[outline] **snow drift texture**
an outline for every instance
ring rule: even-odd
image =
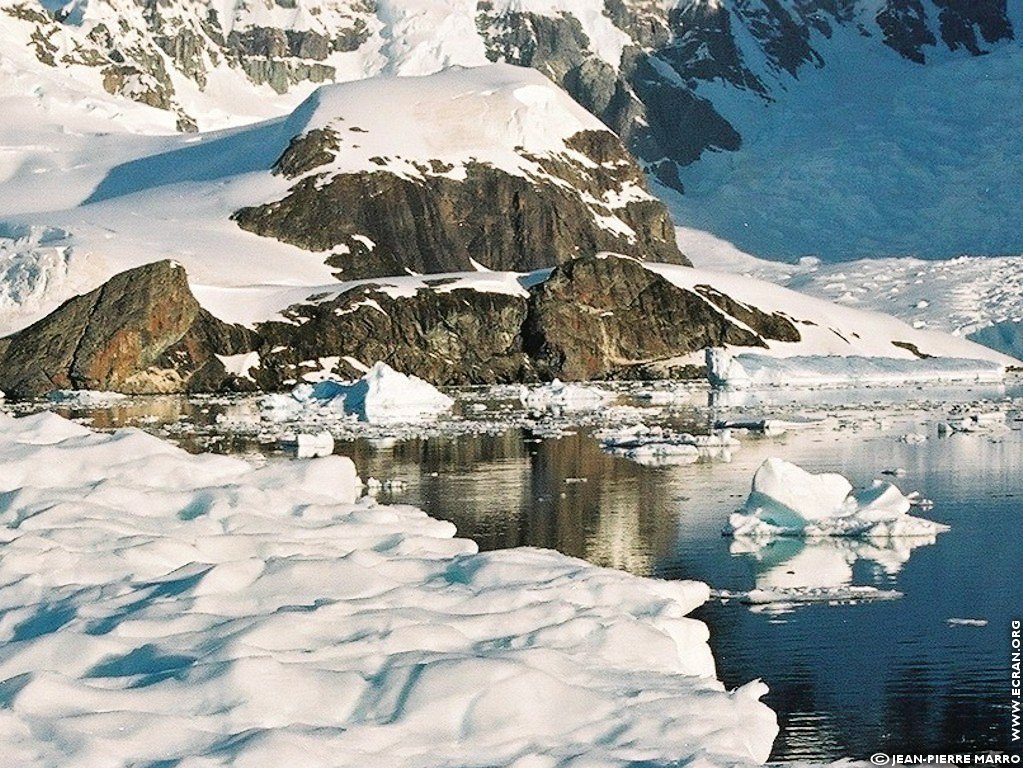
[[[198,765],[407,766],[657,766],[700,757],[718,766],[765,761],[776,729],[773,713],[757,701],[766,688],[757,682],[727,694],[715,677],[704,624],[684,616],[709,595],[703,584],[638,579],[543,551],[517,550],[480,555],[472,542],[453,538],[454,528],[415,509],[355,500],[357,479],[351,462],[341,457],[274,463],[258,470],[235,458],[191,455],[134,429],[100,435],[50,414],[18,419],[0,415],[0,548],[0,735],[5,763],[23,766]]]

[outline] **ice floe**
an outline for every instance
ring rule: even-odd
[[[569,411],[597,409],[615,399],[617,394],[597,386],[567,383],[555,379],[548,383],[533,387],[522,386],[520,390],[520,401],[527,409],[536,411],[553,410]]]
[[[478,554],[473,542],[454,538],[455,527],[407,506],[384,506],[362,497],[353,463],[344,457],[269,461],[260,469],[232,456],[193,455],[134,429],[101,434],[46,413],[17,419],[0,414],[0,643],[0,734],[6,763],[29,766],[108,765],[312,765],[418,768],[480,764],[517,766],[746,765],[765,762],[777,731],[775,715],[759,701],[767,687],[755,681],[729,693],[717,679],[705,625],[685,615],[710,596],[704,584],[639,579],[546,551],[524,549]]]
[[[53,390],[47,396],[47,400],[52,404],[75,408],[95,408],[115,404],[128,399],[127,395],[115,392],[90,390]]]
[[[737,537],[801,536],[806,537],[848,536],[870,538],[932,536],[948,529],[945,525],[907,514],[914,504],[927,504],[914,495],[906,496],[893,484],[877,480],[868,488],[856,491],[845,477],[832,473],[812,474],[795,465],[778,458],[769,458],[755,472],[751,490],[742,510],[730,516],[726,532]]]
[[[730,461],[732,452],[740,448],[740,442],[732,436],[730,430],[720,430],[708,435],[694,435],[686,433],[673,433],[658,426],[648,427],[642,423],[628,428],[604,430],[597,433],[603,450],[607,453],[624,458],[646,466],[675,466],[710,460]]]

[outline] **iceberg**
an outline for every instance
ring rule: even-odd
[[[364,422],[382,424],[401,422],[415,422],[434,419],[449,411],[454,404],[454,400],[423,379],[401,373],[382,362],[376,362],[358,381],[346,382],[329,379],[313,384],[305,383],[297,385],[290,395],[270,395],[263,399],[263,410],[272,420],[281,421],[299,419],[310,416],[352,417]]]
[[[845,477],[832,473],[812,474],[795,465],[778,458],[769,458],[755,472],[751,490],[742,510],[731,515],[725,532],[737,537],[803,536],[808,538],[834,536],[846,536],[880,539],[896,537],[929,536],[948,530],[948,526],[907,514],[918,498],[904,495],[894,484],[878,480],[868,488],[856,491]]]

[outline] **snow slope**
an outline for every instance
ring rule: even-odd
[[[784,263],[762,260],[746,254],[728,242],[707,233],[687,228],[677,228],[676,235],[681,248],[698,267],[736,273],[780,284],[801,292],[838,304],[893,315],[919,329],[935,330],[968,338],[1019,359],[1023,359],[1023,257],[962,257],[945,260],[925,260],[909,258],[866,259],[829,265],[811,258],[795,263]]]
[[[1011,255],[1023,252],[1020,230],[1009,224],[1016,216],[1023,169],[1014,159],[1023,152],[1021,133],[1006,126],[1023,124],[1023,49],[1014,41],[995,46],[980,58],[934,52],[925,66],[910,62],[881,45],[865,56],[863,36],[852,26],[835,26],[830,40],[815,31],[810,40],[826,61],[824,67],[802,67],[797,79],[781,73],[767,103],[758,95],[721,82],[701,84],[697,90],[743,135],[743,145],[737,152],[709,153],[679,172],[686,194],[661,189],[681,224],[713,233],[760,257],[785,260],[811,255],[830,261],[882,256],[951,257],[964,254]]]
[[[771,0],[650,2],[646,0],[493,0],[482,5],[471,0],[299,0],[281,3],[234,0],[169,0],[141,5],[133,0],[92,0],[68,4],[24,0],[6,3],[0,17],[0,100],[43,122],[57,115],[73,132],[105,121],[109,129],[165,133],[180,125],[206,131],[288,114],[320,83],[359,80],[379,75],[425,76],[451,66],[475,67],[500,59],[534,67],[549,75],[621,134],[652,169],[666,158],[679,162],[685,196],[664,189],[681,222],[716,233],[763,257],[787,259],[814,253],[827,260],[896,255],[947,257],[968,253],[998,255],[1023,252],[1023,240],[1011,225],[1021,182],[1019,131],[1023,98],[1019,36],[1023,15],[1018,3],[952,3],[929,0]],[[916,51],[898,53],[901,33]],[[893,34],[881,19],[896,18]]]
[[[534,155],[557,153],[575,156],[564,140],[581,130],[601,128],[601,124],[535,71],[502,64],[473,69],[453,69],[425,78],[384,78],[322,88],[288,117],[245,128],[190,136],[72,135],[52,125],[38,127],[45,134],[34,137],[15,116],[3,134],[20,161],[4,184],[0,205],[0,293],[0,330],[9,332],[25,326],[76,294],[91,290],[118,272],[165,257],[185,266],[199,302],[224,321],[253,324],[313,296],[330,297],[353,285],[336,282],[323,253],[313,253],[243,231],[228,218],[234,210],[283,196],[292,183],[268,171],[296,134],[333,125],[344,141],[327,171],[340,172],[379,168],[382,161],[394,173],[413,175],[429,172],[456,176],[473,157],[525,176],[541,172],[517,149],[524,146]],[[829,354],[913,358],[910,351],[891,346],[892,340],[913,344],[928,354],[972,358],[993,356],[963,341],[905,327],[886,318],[831,305],[742,277],[664,266],[656,271],[684,288],[707,284],[740,301],[770,311],[781,311],[796,321],[804,339],[798,344],[771,344],[770,355]],[[523,285],[544,277],[483,271],[440,277],[436,291],[464,287],[524,295]],[[397,296],[425,288],[430,278],[407,276],[380,281]],[[444,164],[434,172],[423,169],[432,159]]]
[[[709,766],[751,765],[765,761],[777,729],[774,714],[757,700],[767,688],[758,681],[728,693],[716,679],[705,625],[684,615],[709,596],[705,584],[638,579],[545,551],[522,549],[480,555],[472,542],[454,538],[454,527],[414,509],[355,499],[357,479],[351,461],[340,457],[272,462],[258,470],[233,457],[193,456],[133,429],[102,435],[47,413],[15,420],[0,413],[0,460],[4,462],[0,573],[0,734],[5,762],[22,766],[104,766],[113,764],[366,766],[422,768],[458,765],[668,766],[690,761]],[[44,474],[38,468],[56,463],[68,471]]]
[[[761,280],[743,275],[658,264],[646,266],[680,287],[692,289],[699,285],[709,285],[733,299],[768,312],[780,312],[794,321],[802,338],[799,343],[769,341],[769,350],[750,350],[760,354],[778,357],[790,357],[798,355],[825,355],[877,357],[911,360],[918,356],[905,347],[893,346],[892,341],[915,346],[921,353],[944,357],[985,360],[1007,364],[1014,362],[1011,358],[966,340],[940,332],[914,328],[900,320],[886,315],[831,303]]]
[[[252,321],[263,296],[280,295],[277,310],[312,293],[295,287],[331,284],[333,271],[324,264],[327,254],[312,253],[241,230],[229,217],[240,208],[280,198],[294,182],[270,174],[270,168],[295,135],[331,124],[344,134],[342,149],[328,171],[386,170],[403,175],[421,175],[432,160],[452,167],[437,173],[457,177],[466,163],[476,159],[520,175],[541,173],[520,149],[539,157],[556,151],[593,165],[563,142],[582,129],[602,130],[604,126],[536,71],[504,65],[492,65],[471,70],[454,69],[426,78],[383,78],[327,87],[315,93],[288,117],[221,132],[161,137],[70,133],[58,124],[27,125],[17,114],[0,116],[0,135],[11,160],[0,198],[0,330],[7,332],[31,323],[70,296],[93,289],[115,273],[165,257],[185,265],[201,300],[224,319]],[[649,196],[635,185],[614,200],[600,202],[612,208]],[[235,298],[224,295],[224,288],[236,290],[237,302],[250,308],[234,310]]]

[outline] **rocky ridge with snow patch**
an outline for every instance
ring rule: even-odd
[[[276,316],[245,327],[226,323],[201,308],[189,289],[183,269],[166,261],[120,274],[92,293],[72,300],[47,317],[0,342],[0,388],[13,397],[41,396],[54,389],[83,388],[140,393],[234,390],[280,391],[303,381],[358,377],[376,360],[437,385],[490,384],[554,379],[589,380],[703,376],[703,348],[723,346],[782,357],[808,352],[894,358],[910,370],[921,355],[986,359],[992,369],[1004,364],[1004,357],[980,346],[939,334],[917,331],[890,318],[837,307],[764,284],[675,265],[650,264],[620,255],[600,254],[534,273],[472,273],[356,281],[308,294]]]

